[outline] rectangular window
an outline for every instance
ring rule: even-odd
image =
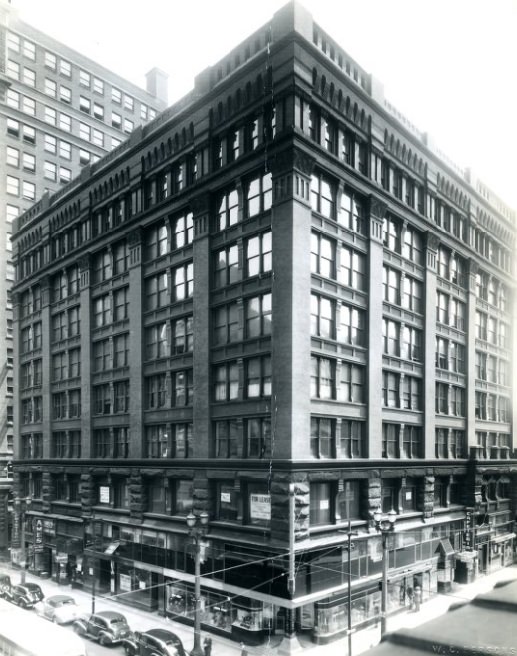
[[[221,195],[217,204],[217,229],[222,230],[234,225],[238,222],[238,194],[236,190],[230,190]]]
[[[340,439],[340,450],[339,457],[346,458],[360,458],[365,456],[365,423],[357,421],[343,419],[341,422]]]
[[[51,79],[47,78],[45,78],[44,85],[44,93],[50,96],[55,97],[56,97],[57,91],[57,85],[55,81]]]
[[[411,327],[406,324],[403,329],[403,339],[402,344],[401,357],[407,360],[418,362],[422,362],[422,332],[416,328]]]
[[[247,458],[266,458],[270,456],[271,444],[271,421],[267,418],[254,418],[246,420],[246,435],[245,454]]]
[[[396,305],[400,305],[401,299],[400,291],[401,275],[399,271],[383,266],[383,297],[385,301]]]
[[[172,350],[173,354],[179,354],[193,351],[193,316],[189,316],[174,320],[172,323]]]
[[[180,515],[187,515],[192,511],[194,494],[193,491],[193,484],[191,480],[182,480],[178,479],[178,480],[171,481],[173,491],[172,508],[173,514]]]
[[[102,95],[104,92],[104,85],[103,81],[98,78],[94,77],[93,80],[93,88],[94,92],[95,92]]]
[[[397,424],[383,423],[382,430],[382,458],[398,458],[399,450],[399,427]]]
[[[335,219],[336,212],[335,195],[333,184],[322,175],[314,174],[311,177],[311,206],[313,210],[328,218]]]
[[[145,378],[145,395],[146,409],[155,409],[165,407],[167,400],[167,379],[166,374],[158,374],[156,375]]]
[[[145,300],[145,310],[154,310],[169,304],[168,275],[166,271],[165,271],[144,280]]]
[[[173,221],[173,249],[181,248],[193,242],[193,216],[191,212],[175,217]]]
[[[252,180],[248,183],[246,200],[247,204],[247,216],[252,217],[271,208],[272,200],[272,181],[271,174],[269,173]]]
[[[246,362],[246,373],[245,386],[247,398],[262,397],[271,395],[271,356],[265,356],[249,358]]]
[[[316,458],[331,458],[335,457],[335,419],[320,417],[311,417],[311,436],[310,441],[311,451],[311,455]]]
[[[335,324],[335,301],[316,294],[311,294],[311,335],[327,339],[335,339],[336,335]]]
[[[234,481],[217,481],[215,495],[216,503],[216,516],[218,520],[229,522],[242,522],[242,497],[241,488],[236,486]]]
[[[383,371],[383,388],[382,392],[383,396],[383,404],[385,407],[396,408],[400,408],[400,376],[398,373]]]
[[[60,89],[59,93],[60,97],[59,99],[63,102],[64,102],[70,105],[72,96],[71,93],[71,89],[65,86],[61,85],[60,84]]]
[[[60,112],[59,117],[59,126],[62,130],[70,132],[71,130],[72,120],[70,116]]]
[[[193,372],[190,370],[172,372],[172,407],[179,407],[193,404],[192,403],[193,395]]]
[[[123,381],[117,381],[113,383],[114,389],[114,413],[125,413],[129,412],[129,404],[130,384],[128,380]]]
[[[331,524],[333,520],[334,510],[334,496],[332,493],[332,483],[328,482],[314,482],[310,484],[310,503],[309,507],[310,519],[310,525],[314,526]]]
[[[272,236],[270,230],[247,240],[245,246],[245,255],[246,275],[249,277],[265,273],[272,270]]]
[[[366,213],[364,201],[357,196],[352,190],[345,188],[341,195],[341,203],[338,214],[338,223],[353,232],[364,235],[366,234],[366,222],[365,217]]]
[[[422,428],[415,426],[411,426],[406,424],[403,429],[402,442],[402,452],[401,457],[408,458],[417,458],[421,457]]]
[[[94,413],[97,414],[107,415],[112,413],[112,398],[110,386],[109,384],[105,384],[101,385],[93,386],[93,403]]]
[[[238,257],[238,245],[232,245],[220,250],[215,253],[214,260],[215,265],[214,278],[214,287],[222,287],[234,283],[240,279]]]
[[[237,420],[229,420],[227,421],[217,421],[214,426],[215,432],[215,458],[234,458],[238,456],[239,438],[239,426]]]
[[[94,371],[97,372],[108,370],[112,368],[112,363],[110,342],[108,338],[104,340],[93,342],[93,355]]]
[[[213,327],[214,345],[221,345],[237,341],[239,337],[239,329],[238,306],[237,301],[215,309],[213,312]]]
[[[215,366],[213,371],[214,379],[214,401],[228,401],[238,399],[239,393],[239,374],[237,362],[228,362],[223,364]]]
[[[164,322],[146,328],[146,360],[152,360],[167,357],[170,355],[170,348],[168,330],[167,324]]]
[[[192,297],[193,293],[194,280],[193,267],[193,263],[188,263],[172,270],[173,286],[173,300],[177,301]]]
[[[366,256],[342,245],[340,255],[340,268],[338,274],[338,279],[342,284],[362,291],[366,291]]]
[[[365,367],[342,361],[340,367],[340,376],[338,396],[338,400],[348,403],[365,403]]]
[[[422,283],[406,275],[404,278],[403,307],[418,313],[422,313],[423,309],[423,302]]]
[[[93,324],[95,328],[107,325],[112,322],[111,303],[111,298],[110,294],[105,294],[105,295],[98,297],[93,300]]]
[[[113,364],[114,368],[125,367],[129,365],[129,334],[124,332],[123,334],[117,335],[113,338],[113,355],[114,359]]]
[[[182,423],[180,424],[172,424],[171,449],[171,457],[178,458],[185,458],[193,456],[193,427],[192,423]]]
[[[336,398],[336,365],[335,361],[327,358],[316,356],[311,356],[311,398],[331,399]]]

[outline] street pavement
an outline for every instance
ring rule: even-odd
[[[471,600],[476,595],[490,591],[497,582],[502,581],[517,580],[517,565],[512,565],[488,575],[481,576],[472,584],[462,584],[454,583],[450,593],[437,595],[422,604],[418,612],[406,611],[388,617],[388,631],[394,631],[404,627],[411,628],[424,623],[446,612],[452,604]],[[132,630],[144,631],[153,628],[165,628],[176,633],[183,643],[186,652],[190,652],[193,645],[193,628],[148,611],[133,608],[119,602],[114,598],[96,596],[96,611],[105,610],[117,610],[125,615]],[[316,645],[310,641],[310,637],[303,636],[292,645],[286,645],[280,636],[272,636],[270,642],[260,647],[246,647],[244,652],[250,656],[284,656],[290,652],[299,656],[331,656],[347,654],[348,647],[346,637],[327,645]],[[76,589],[72,589],[67,585],[60,585],[48,579],[43,580],[27,572],[25,579],[39,584],[47,597],[56,594],[71,594],[86,613],[91,611],[91,593]],[[380,625],[355,632],[352,637],[352,652],[354,656],[364,652],[380,642]],[[242,648],[238,643],[207,632],[202,632],[201,644],[205,636],[212,638],[212,649],[211,656],[243,656]],[[0,563],[0,570],[9,572],[13,583],[19,583],[21,570],[13,568],[8,564]],[[113,647],[113,653],[122,650]]]

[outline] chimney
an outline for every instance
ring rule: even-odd
[[[167,105],[168,101],[168,74],[154,66],[146,75],[146,91],[150,94]]]

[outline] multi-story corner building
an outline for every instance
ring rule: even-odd
[[[12,458],[13,423],[12,338],[12,310],[9,291],[13,278],[10,251],[10,235],[13,220],[46,192],[55,192],[79,173],[86,164],[94,162],[125,140],[134,128],[151,119],[166,106],[166,77],[156,68],[147,75],[148,91],[143,90],[22,21],[11,3],[0,0],[0,241],[3,250],[0,259],[0,307],[5,308],[0,323],[0,472],[0,551],[8,546],[7,511],[7,494],[13,480],[7,475],[7,464]],[[35,333],[29,339],[41,344],[41,333]],[[38,406],[30,410],[38,422]]]
[[[16,386],[15,487],[18,495],[33,498],[25,531],[33,569],[68,576],[78,585],[109,591],[121,600],[192,622],[194,566],[185,515],[207,511],[210,521],[203,548],[202,619],[205,628],[247,642],[261,642],[270,633],[309,631],[321,643],[343,635],[347,627],[347,558],[343,530],[353,529],[351,616],[354,628],[376,621],[380,613],[381,539],[372,520],[375,509],[396,513],[395,531],[389,537],[389,612],[408,606],[418,585],[425,600],[443,586],[513,562],[517,462],[514,458],[512,392],[515,215],[489,189],[436,154],[429,139],[385,101],[382,85],[365,72],[297,3],[289,3],[266,25],[197,77],[194,90],[56,195],[47,197],[15,220],[13,236]],[[39,534],[30,531],[34,517],[43,520]],[[28,337],[40,332],[38,345]]]

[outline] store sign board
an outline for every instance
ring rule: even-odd
[[[99,503],[110,503],[110,490],[109,486],[100,486],[99,489]]]
[[[258,494],[250,494],[250,517],[254,519],[271,520],[271,504],[270,495]]]
[[[474,508],[470,507],[467,507],[466,510],[465,527],[464,542],[464,549],[467,551],[473,551],[474,547],[472,539],[472,535],[474,523]]]
[[[131,591],[131,576],[129,575],[123,574],[119,574],[119,590],[122,591]]]
[[[41,545],[43,542],[43,522],[41,518],[35,518],[33,521],[33,525],[34,545]]]
[[[54,520],[52,519],[44,519],[42,520],[43,524],[43,532],[53,536],[56,534]]]
[[[220,499],[222,503],[231,503],[231,493],[227,492],[221,492],[221,499]]]

